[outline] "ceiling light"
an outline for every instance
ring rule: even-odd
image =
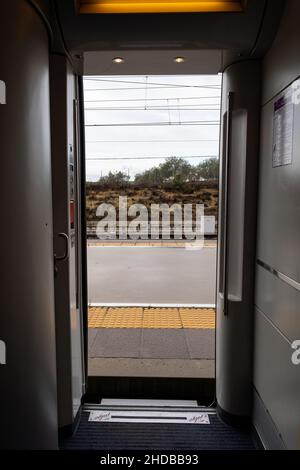
[[[79,13],[94,14],[115,14],[150,13],[185,13],[208,12],[240,12],[244,10],[247,4],[247,0],[176,0],[78,0]]]
[[[185,62],[185,58],[183,57],[176,57],[173,59],[175,63],[180,64]]]
[[[124,59],[121,57],[117,57],[113,58],[113,63],[117,64],[121,64],[124,63]]]

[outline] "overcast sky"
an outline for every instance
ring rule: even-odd
[[[197,76],[174,76],[110,76],[86,77],[84,82],[85,86],[86,147],[87,161],[86,168],[88,181],[98,180],[101,175],[105,176],[110,171],[123,171],[129,174],[131,178],[137,173],[162,163],[165,157],[190,157],[187,161],[193,164],[200,163],[201,159],[192,157],[207,156],[218,156],[219,148],[220,90],[222,76]]]

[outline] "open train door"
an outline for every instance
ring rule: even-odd
[[[80,78],[75,76],[66,56],[52,55],[50,60],[51,74],[52,142],[53,213],[54,227],[55,285],[55,296],[57,351],[58,409],[59,430],[71,430],[79,414],[82,396],[85,392],[86,375],[85,360],[85,331],[87,303],[86,298],[86,252],[84,210],[83,204],[85,199],[83,194],[84,186],[81,182],[85,166],[81,164],[81,156],[85,146],[81,144],[81,120],[80,103],[81,85]]]

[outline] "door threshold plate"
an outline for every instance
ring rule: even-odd
[[[114,406],[130,406],[135,408],[142,407],[172,407],[183,408],[187,407],[189,408],[194,407],[198,407],[197,401],[193,400],[160,400],[126,399],[105,399],[105,398],[101,400],[100,406],[107,406],[105,407]]]
[[[210,424],[209,414],[201,412],[169,411],[141,411],[133,410],[135,411],[113,410],[99,410],[95,411],[91,411],[89,417],[89,422],[100,423],[114,422],[117,423],[164,423],[183,424],[206,425]]]

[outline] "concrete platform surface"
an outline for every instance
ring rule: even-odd
[[[138,377],[171,378],[206,378],[213,379],[215,376],[215,360],[199,360],[145,359],[103,358],[89,358],[89,376],[94,377]]]
[[[216,266],[216,246],[213,244],[198,251],[189,251],[182,247],[120,246],[88,246],[88,263],[89,303],[112,303],[133,304],[137,303],[162,304],[215,304]]]
[[[210,329],[202,330],[179,329],[89,329],[89,358],[122,358],[145,359],[181,359],[185,360],[200,359],[214,359],[215,355],[215,330]]]

